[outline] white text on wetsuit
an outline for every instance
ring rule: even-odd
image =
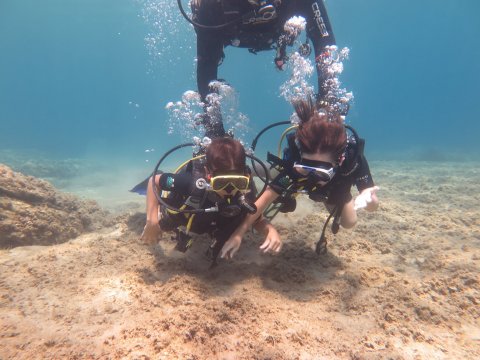
[[[325,23],[322,17],[320,9],[316,1],[312,4],[312,8],[314,15],[315,20],[322,36],[323,37],[329,36]]]

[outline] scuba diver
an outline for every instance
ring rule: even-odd
[[[184,253],[193,243],[190,233],[209,234],[215,239],[207,252],[212,261],[212,266],[216,265],[217,256],[225,242],[242,222],[247,214],[256,212],[255,203],[256,189],[249,170],[245,163],[247,155],[242,144],[238,141],[229,137],[221,137],[212,140],[206,147],[206,153],[196,157],[180,166],[181,171],[174,173],[159,173],[158,168],[163,159],[174,150],[187,144],[181,145],[168,152],[158,163],[153,175],[131,190],[138,193],[146,188],[147,201],[146,206],[147,210],[146,223],[141,238],[147,244],[156,243],[163,231],[175,231],[177,243],[176,249]],[[277,231],[267,220],[260,216],[259,220],[254,224],[254,228],[266,237],[264,242],[259,248],[265,252],[271,251],[278,252],[281,248],[281,243]],[[169,192],[168,196],[162,198],[162,192]]]
[[[306,22],[306,41],[300,46],[299,53],[307,58],[311,54],[310,40],[313,45],[315,59],[317,66],[318,87],[317,102],[325,101],[326,90],[324,82],[327,77],[321,63],[322,58],[329,55],[328,47],[335,44],[335,40],[323,0],[191,0],[192,18],[188,17],[183,8],[180,0],[177,0],[180,10],[186,19],[194,26],[197,36],[197,86],[202,100],[205,104],[205,112],[198,122],[205,127],[206,135],[211,138],[224,135],[225,131],[222,120],[219,105],[209,103],[207,95],[215,91],[209,86],[210,82],[217,79],[217,71],[224,58],[224,47],[231,45],[236,47],[247,48],[253,54],[265,50],[276,50],[276,55],[274,61],[276,67],[282,71],[287,60],[286,46],[292,46],[300,32],[285,26],[288,20],[295,16],[303,17]]]
[[[261,214],[269,217],[269,206],[276,206],[276,212],[291,212],[295,210],[296,204],[295,194],[306,193],[312,201],[324,203],[330,214],[323,228],[320,239],[316,245],[316,253],[321,254],[327,253],[325,230],[330,218],[334,218],[332,228],[334,235],[339,229],[340,225],[345,228],[351,228],[357,223],[357,210],[364,208],[369,211],[377,210],[379,202],[376,193],[379,187],[374,184],[367,161],[363,154],[364,140],[359,138],[355,131],[350,127],[345,125],[340,115],[334,120],[324,111],[316,109],[312,99],[294,103],[296,113],[300,121],[295,133],[287,135],[288,145],[284,150],[283,160],[269,153],[269,162],[277,167],[279,172],[256,202],[257,213],[248,216],[245,220],[234,232],[221,251],[220,257],[231,258],[240,247],[243,235]],[[360,193],[354,200],[351,193],[351,188],[354,183]],[[348,137],[346,128],[354,133]]]

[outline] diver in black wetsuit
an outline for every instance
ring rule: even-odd
[[[229,137],[215,138],[206,149],[206,154],[195,158],[190,161],[184,171],[176,173],[164,173],[156,175],[153,184],[152,177],[136,186],[134,192],[147,185],[146,193],[147,197],[147,216],[146,223],[141,239],[146,243],[155,243],[163,231],[175,231],[177,243],[176,249],[185,252],[192,244],[191,233],[200,234],[209,234],[216,240],[208,250],[214,264],[221,248],[237,227],[245,218],[247,214],[255,212],[254,204],[256,193],[255,185],[251,178],[249,170],[245,163],[246,155],[243,146],[240,142]],[[265,235],[265,240],[260,249],[266,252],[270,251],[277,252],[282,248],[278,233],[272,225],[262,217],[254,226],[256,230]],[[160,203],[159,198],[161,191],[167,191],[171,194]],[[155,192],[160,193],[156,197]]]
[[[335,234],[340,225],[345,228],[352,228],[357,223],[357,210],[363,209],[374,211],[378,208],[379,202],[376,192],[380,189],[374,184],[367,161],[363,154],[364,143],[352,128],[348,128],[355,133],[350,139],[347,135],[344,123],[339,115],[335,121],[329,120],[325,112],[316,110],[312,100],[295,103],[295,109],[300,121],[295,134],[288,136],[288,146],[284,151],[284,158],[275,160],[280,167],[280,172],[255,204],[260,215],[274,202],[279,202],[283,208],[279,210],[283,212],[291,212],[295,210],[295,200],[294,195],[301,192],[307,194],[312,201],[324,203],[334,221],[332,230]],[[238,227],[224,246],[221,252],[221,256],[233,256],[240,246],[244,234],[256,220],[257,215],[248,215],[244,222]],[[316,250],[319,254],[326,252],[325,229],[327,220]],[[351,192],[351,187],[355,184],[360,194],[353,198]]]
[[[335,44],[335,40],[323,0],[192,0],[191,4],[193,17],[191,21],[194,25],[197,36],[197,84],[202,101],[206,101],[207,94],[212,92],[208,84],[213,80],[217,80],[217,70],[224,57],[224,47],[231,45],[238,47],[247,48],[253,53],[264,50],[276,50],[275,65],[281,70],[287,58],[286,53],[286,45],[292,45],[296,35],[285,31],[284,26],[287,21],[294,16],[302,16],[306,21],[306,29],[307,37],[312,43],[317,64],[325,52],[326,46]],[[222,136],[225,132],[219,111],[203,116],[202,122],[206,130],[206,136],[213,137]],[[323,86],[324,77],[321,66],[317,65],[318,89],[317,100],[321,100],[325,93]],[[307,57],[310,53],[310,46],[307,39],[299,51]]]

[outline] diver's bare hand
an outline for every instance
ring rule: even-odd
[[[369,211],[375,211],[378,207],[379,201],[376,193],[380,188],[377,186],[373,186],[362,190],[360,194],[355,198],[354,205],[354,210],[359,210],[364,208]]]
[[[147,222],[142,233],[140,238],[144,243],[149,245],[156,244],[161,236],[162,235],[162,231],[158,223],[159,222],[151,222],[147,221]]]
[[[240,246],[242,241],[242,237],[237,235],[232,235],[228,240],[223,246],[220,252],[220,256],[221,258],[232,259],[234,255],[238,250]]]
[[[281,249],[283,244],[280,238],[280,236],[276,229],[272,226],[270,225],[268,229],[268,232],[266,238],[264,242],[260,247],[260,250],[263,250],[263,254],[264,253],[271,251],[276,253],[280,252]]]

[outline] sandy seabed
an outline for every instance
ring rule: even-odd
[[[278,255],[261,255],[258,250],[261,238],[249,234],[235,259],[210,270],[204,254],[210,240],[200,236],[186,255],[175,251],[167,233],[159,245],[148,247],[137,242],[143,215],[131,213],[119,217],[115,225],[82,235],[66,243],[48,246],[26,246],[0,250],[0,359],[369,359],[480,359],[480,171],[477,163],[371,162],[371,168],[380,190],[381,207],[376,213],[360,212],[358,225],[353,230],[341,230],[335,237],[328,231],[329,252],[320,258],[313,250],[326,216],[322,206],[301,199],[296,213],[276,217],[275,223],[284,239],[284,250]]]

